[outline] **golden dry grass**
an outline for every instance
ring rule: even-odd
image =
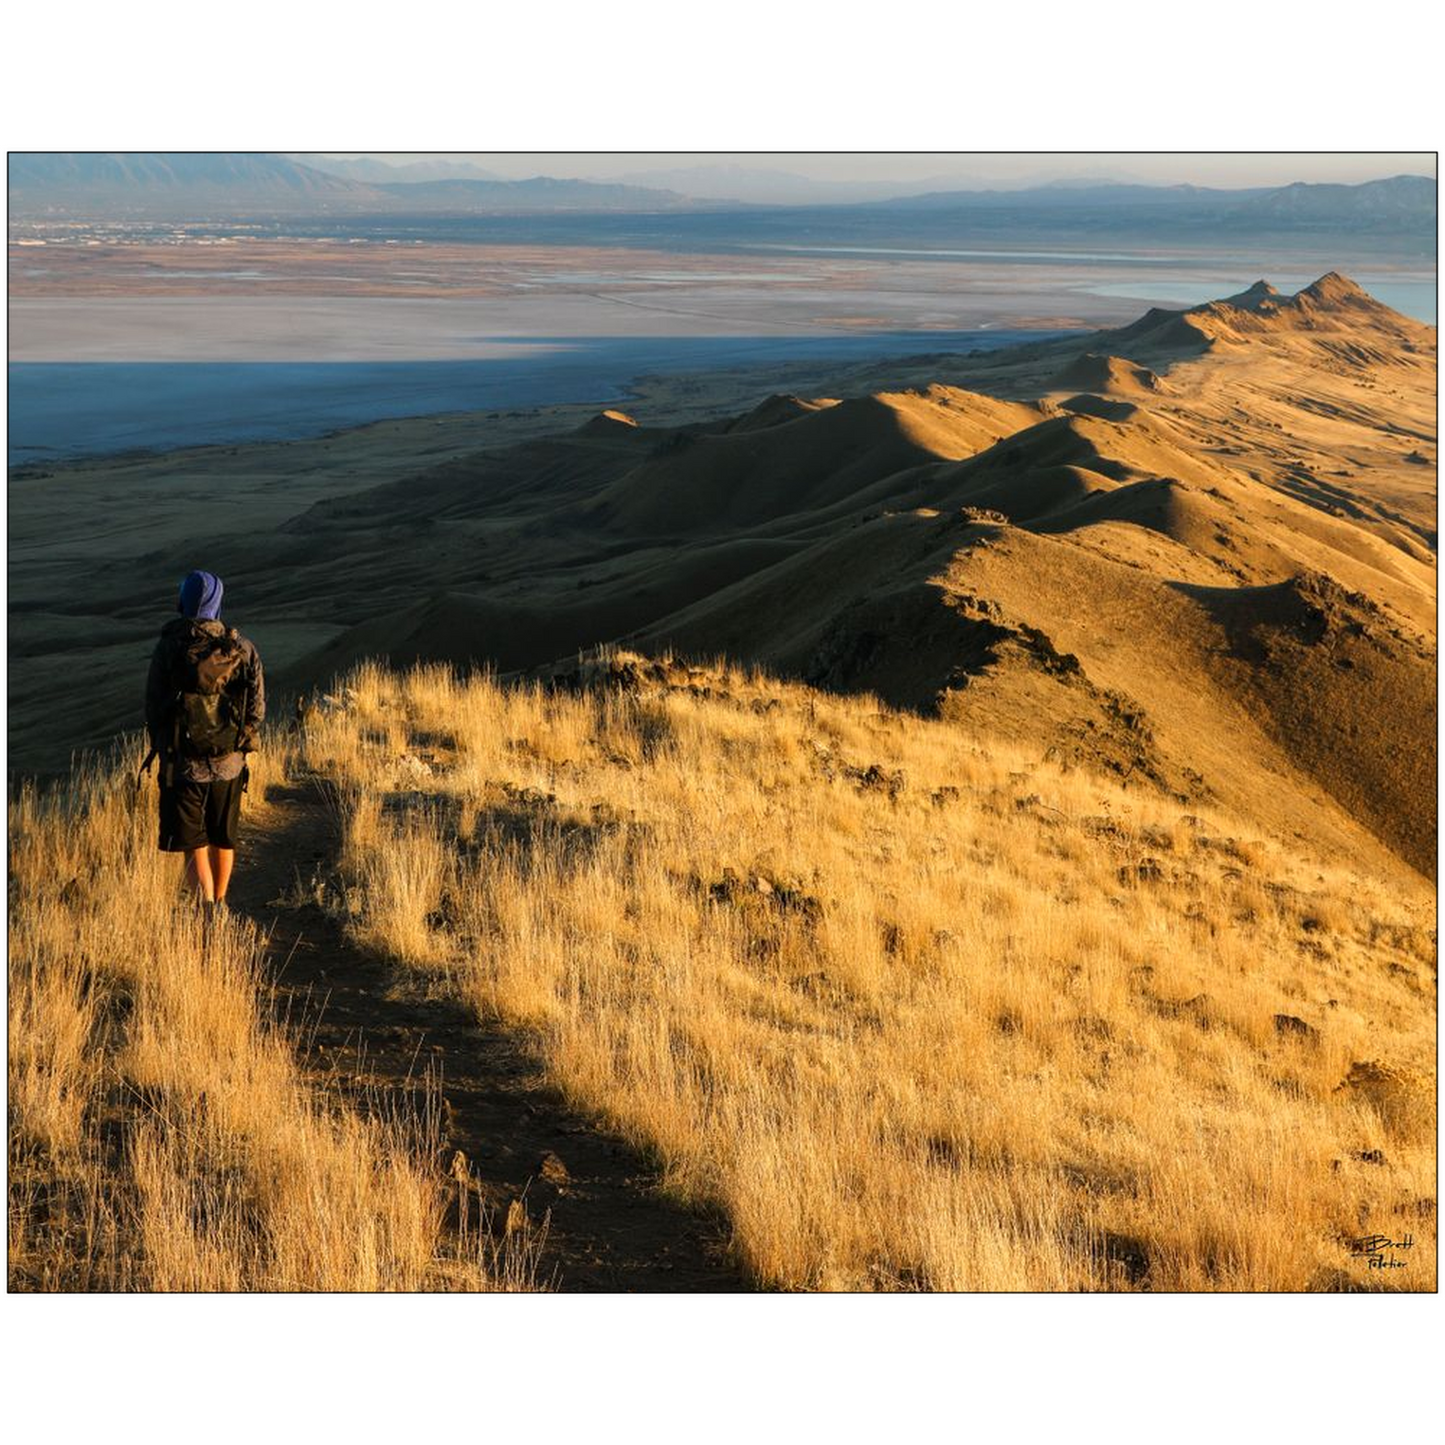
[[[514,1251],[503,1259],[480,1237],[443,1236],[446,1189],[427,1161],[435,1122],[425,1117],[364,1118],[301,1079],[286,1036],[265,1021],[262,941],[246,921],[231,917],[208,929],[193,904],[178,894],[179,860],[155,852],[152,796],[135,797],[121,755],[81,766],[64,788],[42,796],[27,788],[10,802],[9,1286],[24,1290],[346,1290],[483,1289],[526,1285],[527,1261]],[[253,800],[284,762],[254,761]]]
[[[553,1077],[575,1101],[663,1158],[672,1190],[726,1211],[740,1258],[759,1282],[789,1288],[1300,1290],[1366,1286],[1434,1288],[1434,893],[1402,871],[1384,879],[1325,865],[1238,822],[934,723],[725,669],[691,669],[641,664],[631,689],[552,694],[424,669],[399,677],[364,665],[309,727],[304,758],[338,785],[348,834],[339,889],[358,935],[405,963],[427,970],[480,1010],[534,1030]],[[1367,1232],[1414,1238],[1404,1271],[1372,1272],[1346,1242]]]

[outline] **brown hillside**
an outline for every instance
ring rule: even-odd
[[[604,492],[590,517],[609,531],[629,535],[700,535],[771,524],[790,515],[824,508],[853,497],[874,482],[922,462],[971,456],[1039,416],[1035,409],[937,386],[922,394],[881,394],[847,400],[779,423],[697,438],[681,434]]]
[[[578,428],[578,434],[591,437],[608,437],[616,435],[619,430],[636,428],[638,424],[631,416],[616,410],[609,409],[602,412]]]
[[[14,786],[11,809],[11,1289],[235,1290],[492,1288],[1287,1291],[1436,1288],[1436,337],[1333,273],[1289,297],[1261,281],[1220,301],[1007,351],[713,378],[729,400],[690,376],[662,409],[640,381],[630,409],[371,427],[302,444],[119,460],[12,478],[9,713],[12,765],[64,771],[68,751],[134,716],[164,579],[197,562],[222,574],[237,623],[260,644],[275,705],[256,761],[230,912],[192,907],[134,781],[136,736],[52,787]],[[1360,1238],[1396,1240],[1390,1275]],[[57,695],[57,667],[86,684]]]
[[[1087,352],[1064,367],[1053,379],[1050,390],[1080,390],[1112,396],[1135,396],[1145,393],[1156,393],[1164,389],[1160,379],[1153,371],[1120,357]]]
[[[1080,415],[1091,416],[1114,421],[1126,421],[1139,410],[1134,403],[1107,398],[1090,393],[1081,393],[1061,400],[1058,404],[1062,410]]]
[[[779,425],[837,403],[835,399],[805,399],[791,395],[774,395],[767,398],[743,416],[729,420],[719,429],[728,432],[738,432],[760,430]]]
[[[1435,336],[1332,273],[1291,297],[1261,283],[1204,307],[1152,311],[1123,329],[992,353],[838,367],[821,397],[773,393],[736,412],[668,426],[644,414],[605,412],[566,430],[432,464],[421,451],[394,462],[378,483],[221,539],[169,539],[165,550],[95,573],[88,630],[35,593],[12,645],[13,739],[27,758],[58,744],[38,662],[62,638],[103,663],[154,610],[152,573],[175,553],[208,556],[271,649],[276,686],[312,686],[369,655],[526,671],[611,641],[756,661],[839,690],[872,691],[900,706],[938,712],[1187,797],[1216,795],[1287,832],[1308,830],[1344,852],[1388,846],[1423,869],[1433,846],[1434,715],[1436,520]],[[1303,641],[1275,619],[1276,599],[1323,586],[1369,610],[1368,635],[1345,631],[1344,653]]]

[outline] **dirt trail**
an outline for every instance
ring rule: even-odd
[[[727,1257],[724,1225],[670,1203],[658,1190],[658,1171],[628,1145],[573,1112],[547,1080],[526,1039],[497,1023],[483,1022],[459,1002],[429,995],[402,970],[348,942],[339,924],[314,904],[291,908],[272,902],[334,859],[338,841],[333,818],[319,789],[272,787],[264,811],[251,816],[244,827],[230,899],[236,910],[270,932],[268,951],[278,1014],[289,1021],[307,1077],[337,1086],[362,1108],[383,1109],[418,1098],[427,1068],[441,1076],[442,1168],[461,1150],[486,1202],[503,1221],[513,1200],[522,1199],[534,1223],[550,1214],[538,1281],[564,1291],[732,1291],[749,1287]]]

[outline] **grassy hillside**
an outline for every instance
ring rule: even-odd
[[[325,910],[408,984],[453,998],[530,1040],[554,1082],[584,1113],[659,1157],[675,1198],[720,1211],[747,1276],[770,1287],[872,1289],[1422,1289],[1434,1287],[1434,926],[1432,889],[1411,871],[1341,867],[1222,813],[934,721],[741,671],[613,655],[581,664],[552,691],[366,666],[344,681],[252,785],[255,800],[286,781],[321,780],[336,797],[336,856],[290,859],[297,885],[267,907]],[[436,1121],[447,1106],[435,1086],[410,1110],[359,1107],[298,1068],[307,1019],[277,1019],[255,923],[235,916],[209,931],[176,891],[175,862],[152,851],[150,798],[137,802],[124,769],[92,765],[45,799],[26,789],[11,805],[10,1282],[16,1288],[493,1288],[534,1278],[527,1242],[458,1230]],[[1414,1236],[1407,1272],[1372,1272],[1348,1242],[1367,1233]]]
[[[424,1098],[414,1113],[365,1118],[332,1090],[315,1091],[302,1081],[292,1049],[307,1020],[279,1029],[270,1013],[261,939],[252,923],[235,916],[211,925],[177,891],[177,860],[155,852],[153,799],[134,792],[128,758],[80,768],[65,787],[41,797],[26,788],[9,809],[9,1288],[20,1290],[403,1290],[512,1288],[529,1278],[526,1251],[494,1245],[488,1235],[443,1232],[450,1191],[434,1160],[435,1119]],[[258,799],[279,768],[257,765],[250,795]]]
[[[723,1209],[739,1255],[758,1282],[789,1288],[1332,1290],[1380,1283],[1347,1242],[1366,1233],[1414,1234],[1415,1253],[1391,1287],[1434,1287],[1433,892],[1403,869],[1383,876],[1326,863],[1225,816],[933,722],[745,673],[618,657],[579,667],[571,694],[458,680],[436,667],[401,676],[363,667],[307,725],[303,763],[336,785],[345,842],[326,896],[360,938],[478,1009],[532,1031],[558,1084],[597,1116],[660,1153],[676,1193]]]
[[[1434,329],[1406,320],[1334,273],[1286,298],[1267,286],[1112,331],[997,352],[839,369],[826,393],[773,396],[739,412],[639,424],[617,412],[505,446],[349,446],[341,472],[298,484],[277,456],[247,528],[204,542],[284,690],[343,675],[270,773],[314,802],[304,826],[277,789],[270,847],[295,854],[296,880],[203,940],[121,775],[91,767],[46,800],[21,790],[12,812],[12,1277],[31,1285],[486,1287],[532,1278],[525,1238],[486,1247],[444,1215],[460,1183],[527,1219],[530,1163],[474,1180],[466,1155],[528,1110],[536,1059],[594,1132],[594,1159],[628,1143],[661,1161],[673,1198],[727,1224],[733,1257],[719,1272],[711,1235],[690,1255],[694,1288],[738,1275],[783,1288],[1433,1288],[1437,642]],[[62,756],[77,720],[54,710],[54,658],[96,661],[89,728],[130,709],[158,575],[199,553],[173,520],[144,530],[159,551],[75,574],[93,529],[84,506],[53,519],[30,492],[24,513],[11,744],[25,760]],[[359,1060],[343,1093],[299,1061],[296,1021],[276,1024],[278,911],[351,958],[349,1006],[405,1062],[426,1029],[373,992],[376,970],[463,1020],[452,1043],[509,1057],[474,1074],[459,1175],[447,1178],[431,1104],[377,1107]],[[593,1284],[666,1276],[676,1208],[637,1231],[624,1272],[592,1258],[648,1188],[631,1162],[610,1169],[611,1194],[551,1257]],[[1377,1271],[1349,1243],[1368,1233],[1414,1238],[1405,1271]]]

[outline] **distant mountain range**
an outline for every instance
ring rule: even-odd
[[[215,202],[248,206],[268,202],[312,209],[354,199],[368,188],[270,153],[152,152],[14,152],[9,156],[8,183],[11,209],[82,210],[89,206],[153,211]]]
[[[279,155],[259,153],[11,153],[9,168],[9,199],[12,218],[42,215],[109,216],[208,219],[249,214],[391,214],[423,211],[457,213],[590,210],[643,211],[693,206],[699,203],[672,191],[619,184],[539,177],[524,180],[428,178],[383,181],[347,178]],[[367,164],[356,167],[361,175],[415,175],[411,168]]]
[[[788,171],[724,161],[703,161],[694,164],[594,176],[594,180],[650,190],[669,190],[698,201],[731,205],[740,203],[791,206],[839,205],[867,201],[880,201],[915,192],[980,188],[986,183],[962,170],[905,183],[895,180],[823,179]],[[325,154],[297,153],[289,158],[324,172],[354,180],[377,184],[439,180],[505,180],[505,176],[460,158],[446,157],[431,161],[393,161],[369,157],[337,158]],[[1024,189],[1027,183],[1021,181],[1013,188]]]
[[[625,178],[591,181],[540,176],[514,181],[469,163],[452,161],[389,163],[366,158],[305,160],[293,157],[298,168],[332,174],[401,200],[403,210],[548,210],[567,209],[648,210],[696,203],[695,198],[658,185],[635,184]]]
[[[1052,185],[1011,192],[994,190],[934,192],[874,204],[873,209],[924,210],[987,213],[1052,213],[1082,222],[1113,219],[1120,211],[1144,212],[1158,222],[1204,220],[1231,228],[1282,229],[1342,225],[1354,229],[1434,230],[1438,187],[1433,178],[1403,175],[1354,185],[1296,183],[1280,188],[1204,188],[1187,185],[1151,186],[1134,184]]]
[[[1249,198],[1275,193],[1257,188],[1222,189],[1186,185],[1156,185],[1095,181],[1072,183],[1051,183],[1022,189],[934,190],[876,203],[911,209],[1020,208],[1074,210],[1104,204],[1139,205],[1168,208],[1204,205],[1231,206]]]
[[[449,211],[530,210],[542,211],[584,209],[643,211],[706,204],[672,191],[615,183],[587,181],[540,176],[521,180],[476,180],[452,179],[427,182],[387,183],[376,188],[392,198],[397,210],[421,209]]]
[[[791,172],[721,162],[620,174],[607,178],[628,184],[665,187],[695,198],[714,198],[725,201],[788,206],[844,205],[870,201],[886,201],[911,191],[957,189],[976,183],[957,173],[930,178],[905,185],[897,181],[837,180],[820,179]]]
[[[105,217],[210,220],[256,216],[540,214],[567,212],[763,211],[810,208],[784,204],[787,176],[774,204],[747,203],[698,194],[687,187],[714,182],[726,189],[728,167],[685,168],[600,182],[542,176],[519,180],[498,179],[461,162],[421,162],[395,166],[367,159],[327,161],[327,170],[283,155],[263,153],[12,153],[8,164],[11,219],[46,217]],[[1176,229],[1205,224],[1230,230],[1289,231],[1320,229],[1423,235],[1435,231],[1437,185],[1433,178],[1405,175],[1353,185],[1299,183],[1277,188],[1230,189],[1081,182],[1007,190],[928,190],[916,195],[870,201],[826,202],[828,210],[861,216],[877,212],[932,213],[989,228],[1005,225],[1070,225],[1092,230],[1147,224]],[[827,193],[829,183],[808,183],[813,197]],[[674,181],[680,189],[642,184],[645,179]],[[736,177],[756,181],[757,173],[738,169]]]
[[[1239,205],[1235,214],[1241,218],[1299,224],[1329,224],[1345,218],[1411,225],[1428,222],[1433,228],[1437,211],[1437,183],[1433,178],[1405,175],[1353,185],[1297,183],[1261,194],[1252,194]]]
[[[467,162],[447,160],[393,163],[366,157],[343,158],[313,157],[303,154],[289,157],[297,163],[329,174],[364,183],[423,182],[458,179],[495,181],[505,179],[500,174]]]

